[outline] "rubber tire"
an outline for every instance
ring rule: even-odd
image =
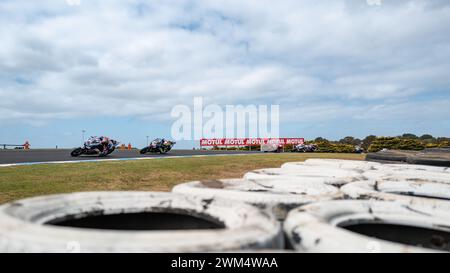
[[[435,166],[450,167],[450,161],[449,159],[437,158],[429,158],[417,156],[407,157],[407,163],[411,164],[415,164],[428,165]]]
[[[420,151],[403,151],[399,150],[379,152],[375,153],[370,153],[366,156],[366,160],[370,160],[386,162],[386,161],[390,162],[399,161],[411,164],[418,164],[436,166],[450,167],[450,157],[448,151],[445,149],[427,149]]]
[[[299,166],[296,168],[275,168],[261,169],[250,172],[248,172],[244,175],[244,179],[258,181],[266,179],[291,179],[296,178],[300,180],[302,179],[307,180],[313,177],[323,178],[324,183],[336,186],[344,185],[344,184],[361,180],[367,179],[363,176],[361,171],[357,171],[334,168],[326,167],[319,167],[309,166],[303,165],[305,166]]]
[[[225,179],[221,180],[197,181],[180,184],[175,186],[171,191],[178,193],[205,198],[220,198],[235,201],[244,202],[254,205],[275,215],[277,219],[283,220],[290,209],[306,204],[323,200],[330,200],[342,198],[342,195],[336,187],[315,181],[308,183],[300,183],[294,180],[277,180],[251,181],[243,179]]]
[[[0,206],[0,252],[69,252],[67,243],[75,241],[79,243],[81,252],[197,252],[237,250],[251,248],[283,248],[283,243],[281,230],[279,222],[271,216],[263,213],[256,208],[242,203],[230,202],[224,200],[206,199],[170,193],[148,192],[86,192],[81,193],[53,195],[27,199],[17,201]],[[194,230],[140,231],[124,231],[88,229],[43,225],[51,220],[68,217],[80,217],[93,214],[115,214],[124,212],[169,212],[189,215],[221,222],[225,225],[225,229]]]
[[[403,171],[412,172],[410,171],[417,172],[417,171],[424,172],[429,172],[446,173],[450,174],[450,168],[446,167],[442,167],[425,165],[421,165],[401,164],[381,164],[377,165],[373,165],[369,171],[391,172],[405,172]]]
[[[391,170],[381,171],[379,170],[367,171],[362,174],[369,180],[386,181],[406,181],[429,182],[450,184],[450,173],[444,172],[419,171],[416,171],[409,169],[402,170]]]
[[[342,169],[358,171],[365,170],[369,170],[376,166],[380,166],[382,163],[373,162],[358,160],[353,160],[331,159],[321,159],[311,158],[313,159],[308,159],[302,164],[306,166],[328,167],[332,167]],[[288,166],[291,164],[300,164],[300,161],[295,163],[286,163],[280,167],[284,166]]]
[[[109,155],[114,152],[115,148],[116,147],[112,147],[108,152],[107,155]]]
[[[338,226],[346,223],[383,223],[400,224],[441,230],[450,232],[450,218],[448,212],[431,206],[411,204],[407,206],[397,202],[386,202],[362,200],[341,200],[315,203],[290,211],[284,224],[284,230],[290,244],[299,252],[382,252],[436,252],[435,250],[406,245],[377,239],[352,232]]]
[[[370,153],[366,155],[366,159],[367,161],[384,162],[407,162],[407,156],[405,155],[397,155],[390,153]]]
[[[73,157],[77,157],[83,154],[83,148],[78,148],[74,149],[71,153],[72,158]]]
[[[450,153],[450,147],[443,147],[441,148],[427,148],[422,151],[422,152],[427,153]]]
[[[450,185],[430,182],[415,182],[406,180],[404,181],[388,181],[363,181],[350,183],[342,187],[341,190],[345,195],[346,198],[370,200],[394,201],[408,203],[432,205],[446,207],[450,210]]]
[[[140,150],[140,154],[146,154],[148,151],[148,147],[146,147]]]

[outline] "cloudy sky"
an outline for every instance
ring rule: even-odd
[[[82,128],[88,136],[104,134],[140,146],[145,145],[146,137],[170,136],[171,119],[170,112],[173,106],[181,103],[191,105],[195,96],[202,96],[207,104],[279,104],[281,113],[281,135],[287,137],[323,137],[338,139],[348,135],[363,137],[368,134],[395,135],[407,132],[419,134],[430,133],[437,136],[450,136],[450,12],[450,0],[383,0],[380,5],[369,5],[366,0],[284,0],[280,1],[256,0],[198,1],[176,0],[81,0],[78,6],[76,0],[0,0],[0,143],[22,143],[28,139],[34,147],[71,147],[80,145]]]

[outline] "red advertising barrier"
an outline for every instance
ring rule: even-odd
[[[267,144],[290,145],[295,145],[304,144],[304,138],[224,138],[220,139],[200,139],[200,146],[204,147],[207,146],[258,146]]]

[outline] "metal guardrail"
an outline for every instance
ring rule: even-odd
[[[3,149],[6,149],[6,147],[25,147],[25,145],[23,144],[16,145],[14,144],[0,144],[0,147],[3,147]]]

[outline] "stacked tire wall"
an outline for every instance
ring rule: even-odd
[[[220,251],[276,251],[319,252],[429,252],[450,251],[450,172],[448,168],[417,165],[395,164],[381,164],[376,162],[322,159],[312,159],[304,162],[285,163],[279,168],[260,169],[246,173],[242,178],[187,182],[174,186],[172,193],[144,192],[94,192],[54,195],[20,200],[0,206],[0,252],[199,252]]]

